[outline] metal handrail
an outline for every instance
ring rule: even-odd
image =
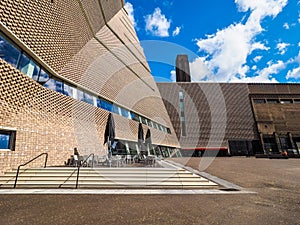
[[[27,162],[18,166],[17,172],[14,185],[14,188],[16,188],[18,177],[20,168],[23,166],[25,166],[35,160],[43,155],[46,155],[45,159],[44,168],[46,168],[46,166],[48,158],[48,153],[42,153],[39,155]]]
[[[76,185],[76,190],[78,188],[78,184],[79,176],[80,168],[85,164],[83,163],[87,163],[87,160],[92,156],[93,156],[92,161],[92,169],[94,166],[94,153],[91,153],[80,165],[79,163],[77,170],[78,168],[77,172]]]

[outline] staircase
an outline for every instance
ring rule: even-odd
[[[183,169],[169,168],[147,168],[143,167],[139,168],[131,168],[120,167],[118,168],[81,168],[80,171],[78,183],[78,188],[94,189],[121,188],[127,189],[132,188],[159,189],[192,189],[217,188],[218,185],[204,178]],[[38,168],[22,169],[21,168],[16,188],[20,188],[76,188],[77,169],[73,167],[49,167],[47,168]],[[16,170],[5,173],[5,175],[0,178],[0,188],[13,188],[16,174]]]

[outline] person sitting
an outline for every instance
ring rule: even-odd
[[[78,166],[79,164],[79,153],[77,148],[75,146],[74,150],[73,161],[72,165],[74,166]]]

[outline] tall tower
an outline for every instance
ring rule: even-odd
[[[188,59],[188,56],[186,55],[177,55],[176,62],[176,82],[191,82],[190,71]]]

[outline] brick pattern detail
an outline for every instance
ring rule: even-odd
[[[40,153],[49,152],[49,161],[48,165],[62,165],[73,152],[73,147],[78,146],[79,150],[82,155],[86,155],[93,152],[97,154],[105,154],[106,152],[103,139],[106,122],[109,113],[85,103],[44,88],[31,79],[0,59],[0,72],[1,76],[0,89],[0,126],[17,129],[16,142],[16,150],[13,152],[0,152],[0,173],[1,173],[29,160]],[[120,116],[114,115],[116,127],[116,134],[117,138],[134,141],[137,141],[138,123]],[[151,128],[153,143],[167,145],[178,146],[177,139],[170,135]],[[43,159],[39,160],[29,166],[42,166]],[[149,127],[143,125],[145,133]]]
[[[22,0],[17,1],[13,0],[2,0],[0,7],[0,21],[19,38],[33,51],[47,63],[56,71],[58,71],[92,38],[92,34],[85,19],[77,0],[55,1],[52,3],[48,0],[34,0],[30,1]]]
[[[251,107],[247,84],[220,84],[198,83],[158,83],[159,89],[172,122],[178,138],[180,139],[181,148],[210,147],[228,147],[228,140],[241,139],[258,139],[258,135],[256,130],[256,126]],[[179,91],[183,91],[184,95],[185,113],[187,136],[181,136],[180,110],[179,107]],[[211,132],[212,127],[215,127],[214,132]]]

